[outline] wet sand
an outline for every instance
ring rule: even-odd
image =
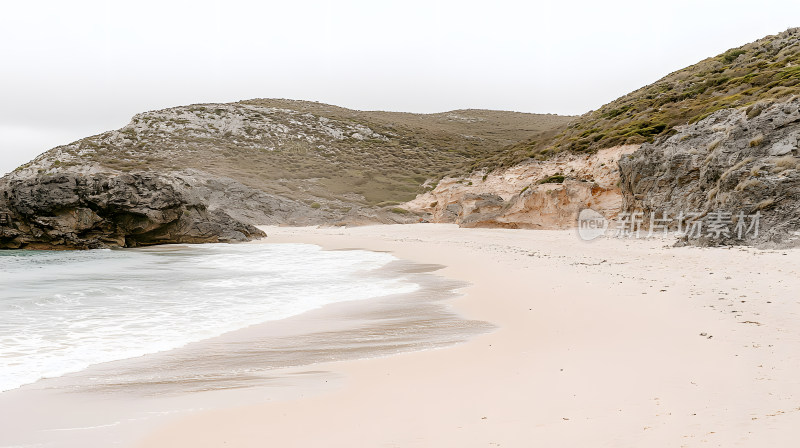
[[[449,280],[435,274],[441,266],[397,260],[380,269],[362,273],[360,280],[365,281],[379,277],[403,279],[420,285],[416,292],[371,299],[336,303],[290,318],[252,326],[214,338],[189,344],[178,349],[93,366],[81,372],[45,380],[0,394],[0,446],[84,447],[91,446],[125,446],[166,423],[184,415],[227,406],[262,403],[299,397],[338,386],[342,380],[341,374],[317,366],[332,362],[390,355],[406,351],[434,349],[462,342],[477,334],[489,331],[494,327],[486,322],[465,320],[451,311],[444,301],[455,296],[466,283]]]

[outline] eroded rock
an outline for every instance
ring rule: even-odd
[[[757,236],[752,232],[739,239],[737,234],[718,239],[698,238],[694,244],[749,244],[778,247],[797,245],[800,226],[800,154],[797,149],[800,138],[800,98],[795,98],[783,103],[755,105],[749,109],[728,109],[719,111],[696,123],[678,128],[678,132],[667,139],[647,145],[619,161],[625,212],[662,213],[677,217],[680,213],[698,212],[703,216],[718,212],[753,215],[760,214],[759,231]]]
[[[243,241],[265,235],[261,230],[232,218],[221,210],[209,210],[188,185],[183,185],[174,178],[151,173],[97,173],[89,174],[65,172],[56,174],[30,177],[9,176],[0,186],[0,248],[53,249],[79,249],[109,247],[132,247],[166,243],[195,243]]]
[[[574,227],[581,209],[592,208],[608,219],[614,219],[621,209],[622,195],[619,186],[618,161],[620,156],[630,153],[638,149],[638,144],[604,149],[593,155],[564,154],[548,161],[531,161],[507,169],[489,173],[475,173],[465,178],[446,178],[439,182],[435,189],[403,205],[414,213],[425,214],[430,221],[457,223],[464,227],[481,227],[559,229]]]

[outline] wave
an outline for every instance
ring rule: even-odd
[[[420,286],[405,278],[363,277],[364,272],[379,269],[395,259],[389,254],[361,251],[325,251],[316,246],[303,244],[244,245],[207,244],[188,246],[160,246],[155,248],[69,252],[14,251],[0,252],[0,284],[4,293],[0,303],[0,392],[40,380],[82,370],[94,364],[136,357],[175,348],[262,322],[287,318],[335,302],[364,299],[414,291]]]

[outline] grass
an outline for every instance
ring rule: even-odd
[[[735,187],[735,191],[741,191],[749,189],[757,189],[762,187],[763,183],[756,179],[747,179],[740,183]]]
[[[774,198],[770,198],[763,200],[756,205],[755,208],[757,210],[763,210],[768,208],[774,205],[776,201]]]
[[[774,166],[771,170],[771,173],[776,174],[784,172],[788,170],[793,170],[800,169],[800,159],[792,155],[787,155],[785,156],[779,157],[773,160]]]

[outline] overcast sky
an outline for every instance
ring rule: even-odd
[[[124,125],[137,112],[199,102],[224,102],[263,97],[315,100],[352,108],[420,112],[435,112],[463,108],[482,108],[565,114],[581,114],[701,59],[800,24],[800,2],[759,0],[593,1],[354,1],[148,1],[62,1],[3,2],[0,7],[0,173],[8,171],[52,147]]]

